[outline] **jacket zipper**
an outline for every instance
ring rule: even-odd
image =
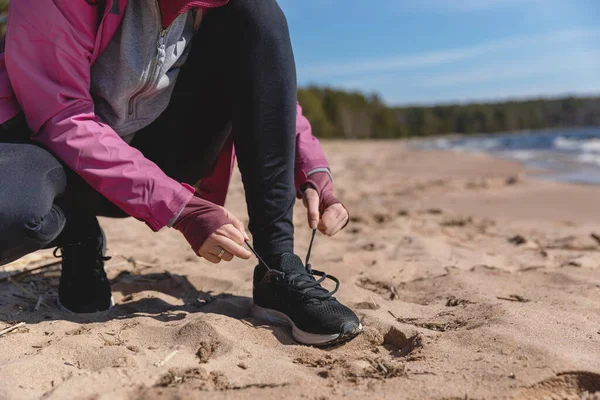
[[[166,53],[165,38],[169,28],[162,28],[162,17],[159,4],[157,0],[158,21],[161,28],[160,35],[157,44],[157,52],[151,63],[145,82],[143,82],[141,87],[130,97],[128,104],[128,115],[130,116],[134,114],[135,108],[135,101],[144,95],[153,84],[155,82],[157,73],[165,59]]]

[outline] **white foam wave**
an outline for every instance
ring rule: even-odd
[[[453,150],[463,152],[476,152],[481,151],[483,152],[492,150],[497,149],[501,147],[501,140],[497,139],[489,138],[484,139],[471,139],[463,141],[459,143],[455,143],[451,148]]]
[[[594,139],[583,144],[581,149],[585,152],[600,152],[600,140],[598,139]]]
[[[453,142],[450,140],[445,138],[435,139],[434,144],[435,148],[442,149],[451,149],[453,145]]]
[[[590,153],[585,153],[576,157],[576,158],[578,162],[591,164],[600,165],[600,154]]]
[[[562,136],[559,136],[553,140],[553,147],[558,149],[567,150],[575,150],[579,148],[580,148],[581,144],[582,141],[573,139],[569,139]]]
[[[468,145],[474,149],[475,150],[489,150],[500,147],[502,142],[498,139],[482,139],[484,140],[474,141]]]
[[[553,147],[560,150],[575,151],[587,152],[592,153],[600,153],[600,139],[596,138],[590,139],[572,139],[561,136],[558,137],[553,140]]]
[[[521,161],[527,161],[532,160],[538,158],[538,154],[537,153],[533,151],[520,150],[516,150],[514,151],[510,151],[505,153],[507,157]]]

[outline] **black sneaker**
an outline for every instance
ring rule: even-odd
[[[292,327],[292,335],[295,340],[305,345],[325,346],[350,340],[362,332],[362,326],[355,313],[332,297],[339,287],[339,282],[336,278],[312,269],[309,263],[305,268],[300,258],[293,254],[283,254],[277,269],[270,269],[262,262],[255,267],[253,285],[253,315],[257,318],[276,324],[284,324]],[[331,278],[336,284],[335,291],[329,292],[320,285],[327,278]],[[321,276],[319,280],[314,279],[314,275]]]
[[[113,304],[112,295],[109,281],[104,270],[104,262],[111,258],[105,257],[106,247],[105,236],[95,217],[92,222],[88,222],[85,227],[86,238],[77,242],[58,247],[54,253],[56,257],[62,257],[62,271],[59,285],[57,302],[60,309],[75,313],[95,313],[109,310]]]

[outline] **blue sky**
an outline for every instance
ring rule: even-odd
[[[380,94],[388,104],[442,103],[575,94],[600,94],[600,0],[309,0],[278,0],[289,21],[298,70],[298,78],[301,85],[316,84]]]

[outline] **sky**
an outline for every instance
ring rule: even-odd
[[[424,104],[502,100],[512,98],[553,97],[568,95],[600,94],[600,0],[303,0],[278,0],[287,17],[296,59],[299,85],[314,84],[378,94],[389,105]]]

